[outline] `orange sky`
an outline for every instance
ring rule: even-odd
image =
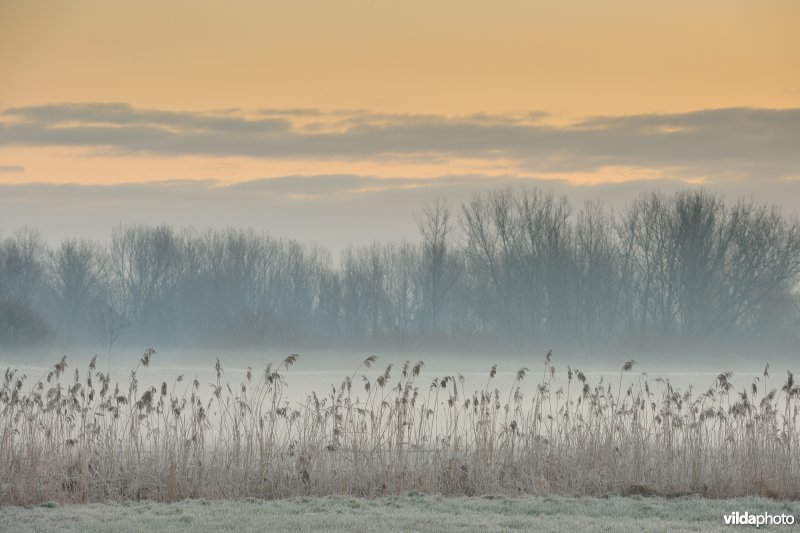
[[[428,114],[450,117],[478,113],[548,111],[551,124],[566,123],[590,116],[685,112],[729,107],[800,108],[800,3],[792,0],[622,1],[420,1],[386,2],[364,1],[154,1],[72,0],[68,2],[0,0],[0,109],[67,102],[123,102],[142,109],[209,112],[238,107],[245,116],[261,108],[363,109],[373,113]],[[584,183],[663,176],[669,169],[617,165],[585,171],[534,172],[502,159],[447,155],[437,162],[367,157],[223,157],[215,155],[101,154],[91,146],[0,146],[0,167],[24,169],[0,173],[0,182],[106,183],[180,179],[212,179],[227,182],[282,175],[334,173],[419,177],[471,173],[553,177]]]

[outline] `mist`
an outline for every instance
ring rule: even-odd
[[[339,251],[250,228],[126,224],[108,228],[108,239],[87,239],[78,234],[57,243],[48,242],[35,228],[23,228],[0,239],[0,343],[5,359],[42,364],[63,353],[82,358],[98,353],[109,359],[155,347],[164,365],[207,363],[220,356],[238,366],[297,352],[312,364],[332,368],[353,366],[366,354],[379,354],[393,360],[423,358],[430,364],[448,366],[455,356],[459,365],[485,366],[489,361],[531,362],[552,348],[561,360],[613,367],[633,356],[666,369],[690,363],[698,370],[745,365],[755,353],[758,360],[792,360],[800,337],[800,226],[797,215],[751,199],[731,199],[705,189],[685,189],[674,193],[644,192],[614,211],[595,199],[575,206],[569,197],[536,188],[506,188],[479,193],[457,205],[440,196],[408,213],[418,232],[414,239],[349,246]]]

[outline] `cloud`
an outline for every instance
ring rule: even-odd
[[[17,165],[0,165],[0,173],[20,173],[25,172],[25,167]]]
[[[253,193],[260,193],[305,197],[371,193],[382,191],[387,191],[430,186],[435,183],[444,183],[447,178],[376,178],[368,176],[343,174],[336,175],[315,175],[311,176],[297,175],[252,180],[231,185],[226,188],[231,191],[245,191]]]
[[[327,175],[305,176],[294,175],[282,177],[252,180],[232,185],[226,188],[232,191],[245,191],[255,193],[283,194],[294,195],[309,195],[332,194],[350,192],[367,186],[376,180],[365,176],[347,175]]]
[[[350,244],[367,244],[374,241],[395,241],[418,238],[413,216],[425,203],[439,196],[450,200],[457,220],[460,205],[477,193],[501,187],[537,187],[558,195],[565,194],[576,210],[587,200],[601,200],[616,211],[622,209],[642,191],[657,190],[668,192],[695,186],[668,179],[585,186],[572,185],[562,180],[521,179],[513,176],[451,175],[420,179],[403,178],[389,179],[358,175],[343,174],[262,179],[227,186],[211,180],[191,180],[108,185],[0,184],[0,230],[3,236],[23,226],[38,227],[52,243],[68,237],[106,238],[117,224],[171,224],[175,226],[214,227],[251,227],[281,237],[288,237],[311,243],[321,243],[336,251]],[[745,181],[723,183],[711,189],[732,201],[740,197],[752,197],[759,201],[779,205],[789,212],[800,213],[800,180],[779,180],[766,187],[761,183]]]
[[[319,109],[315,108],[264,108],[258,110],[258,114],[265,116],[288,116],[317,117],[325,115],[325,113]]]
[[[0,114],[0,146],[74,146],[91,148],[119,156],[134,155],[173,156],[196,155],[218,157],[239,156],[268,159],[367,160],[402,160],[406,158],[415,163],[460,158],[513,161],[521,172],[589,172],[605,166],[669,168],[686,177],[740,178],[800,177],[800,153],[795,146],[800,134],[800,109],[727,108],[683,113],[593,117],[568,125],[549,124],[545,113],[493,115],[482,113],[464,116],[382,114],[356,110],[325,112],[314,109],[264,109],[254,119],[244,115],[166,111],[134,108],[126,104],[110,104],[62,104],[9,108]],[[311,124],[296,122],[311,117],[315,122]]]
[[[70,127],[64,125],[71,124],[87,127],[94,126],[132,127],[143,126],[166,129],[175,132],[209,131],[239,133],[266,133],[287,130],[290,126],[289,121],[276,119],[245,120],[235,116],[225,116],[236,110],[224,110],[219,114],[214,114],[138,109],[123,103],[87,103],[83,104],[58,104],[10,108],[3,111],[3,115],[22,118],[27,123],[42,125],[48,127]]]

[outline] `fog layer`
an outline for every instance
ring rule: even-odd
[[[200,229],[142,225],[116,226],[104,242],[72,238],[51,247],[35,229],[25,229],[0,239],[0,345],[6,350],[41,346],[83,346],[111,351],[122,346],[218,350],[320,350],[461,352],[542,350],[547,347],[592,353],[624,351],[713,351],[784,350],[800,341],[798,283],[800,279],[800,224],[797,217],[752,200],[730,200],[703,190],[685,190],[675,194],[643,193],[617,213],[594,201],[575,208],[568,199],[535,189],[503,189],[477,195],[458,207],[442,199],[421,206],[413,216],[419,230],[418,240],[348,247],[335,262],[327,249],[249,229],[219,228]]]

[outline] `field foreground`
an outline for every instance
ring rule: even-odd
[[[672,499],[633,497],[596,498],[483,496],[475,498],[431,496],[411,492],[401,496],[366,499],[333,496],[317,498],[306,497],[275,500],[191,500],[175,503],[129,502],[94,504],[62,504],[48,503],[30,507],[0,506],[0,523],[17,531],[235,531],[278,530],[372,531],[379,528],[394,531],[496,531],[519,530],[555,531],[724,531],[736,526],[725,525],[723,516],[736,511],[753,514],[790,515],[800,522],[800,502],[782,502],[759,498],[744,498],[717,500],[696,496]],[[796,525],[760,526],[772,530],[792,530]]]

